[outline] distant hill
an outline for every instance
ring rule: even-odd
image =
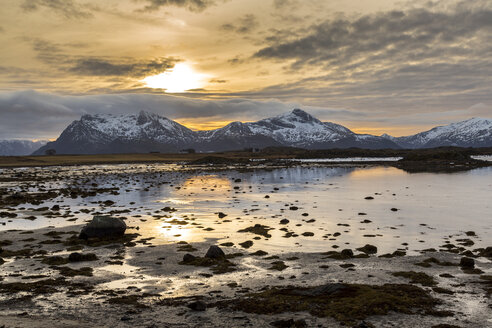
[[[46,141],[36,141],[36,142],[29,140],[0,140],[0,156],[16,156],[29,155],[43,146],[48,142]]]

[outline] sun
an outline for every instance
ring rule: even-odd
[[[195,72],[190,65],[183,63],[178,63],[170,70],[160,74],[146,77],[141,81],[151,88],[164,89],[168,93],[179,93],[194,89],[202,88],[208,75]]]

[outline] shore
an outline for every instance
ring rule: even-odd
[[[398,190],[387,189],[370,180],[365,189],[348,189],[339,177],[344,174],[378,176],[387,172],[394,181],[398,169],[371,165],[367,168],[347,164],[339,169],[313,165],[247,167],[238,163],[234,170],[203,163],[195,166],[145,166],[69,168],[7,170],[2,178],[0,213],[6,228],[0,234],[0,327],[144,327],[463,327],[483,327],[491,324],[492,264],[492,242],[486,230],[460,230],[452,234],[441,233],[439,226],[428,218],[413,222],[398,213],[423,205],[417,202],[411,185],[397,185]],[[80,230],[96,215],[109,215],[121,218],[128,226],[123,237],[114,239],[79,239]],[[226,255],[215,258],[205,256],[211,246],[218,246]],[[345,202],[328,200],[327,195],[343,195],[353,197]],[[412,238],[403,234],[403,229],[416,233]],[[433,181],[425,176],[425,186]],[[324,180],[328,174],[337,178]]]

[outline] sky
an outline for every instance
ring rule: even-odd
[[[26,0],[0,0],[0,139],[54,139],[72,121],[87,113],[127,113],[145,110],[161,114],[194,129],[209,129],[221,127],[231,121],[252,121],[284,113],[296,107],[302,108],[322,120],[342,124],[358,133],[409,135],[440,125],[475,117],[492,117],[492,2],[488,0],[425,0],[403,1],[381,0]]]

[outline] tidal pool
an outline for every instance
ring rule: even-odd
[[[438,248],[444,241],[463,238],[465,231],[475,231],[479,237],[474,239],[476,247],[489,246],[492,241],[492,168],[484,168],[450,174],[423,173],[411,174],[399,169],[383,166],[327,166],[311,164],[284,168],[244,169],[185,168],[178,165],[121,165],[67,168],[41,168],[10,170],[2,172],[9,174],[29,174],[41,179],[34,181],[23,179],[17,185],[10,182],[0,186],[32,191],[65,188],[114,188],[118,194],[103,193],[83,198],[59,197],[37,206],[23,204],[14,208],[17,218],[0,218],[0,230],[17,229],[34,229],[52,226],[58,227],[82,224],[96,214],[110,214],[127,218],[127,225],[138,229],[143,238],[154,237],[153,244],[174,243],[178,241],[199,242],[209,238],[218,239],[218,243],[231,242],[237,247],[244,241],[253,240],[252,251],[260,249],[272,252],[320,252],[340,248],[356,248],[368,243],[378,246],[380,253],[403,249],[414,251],[430,248]],[[237,231],[258,224],[273,228],[268,233],[271,238]],[[35,208],[60,206],[59,215],[45,214]],[[282,219],[290,220],[287,224],[279,224]],[[23,219],[35,215],[35,220]],[[220,212],[227,216],[219,218]]]

